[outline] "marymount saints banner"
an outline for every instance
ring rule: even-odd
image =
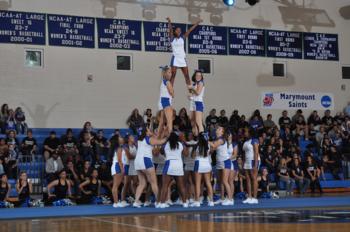
[[[263,109],[298,109],[321,110],[328,110],[326,109],[333,110],[334,108],[334,98],[333,94],[329,93],[324,93],[302,92],[303,93],[295,92],[262,92],[261,99],[261,105]]]

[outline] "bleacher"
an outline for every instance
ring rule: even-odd
[[[18,171],[27,171],[28,177],[32,180],[34,188],[34,193],[41,194],[43,189],[43,185],[45,185],[44,176],[45,165],[42,154],[44,141],[49,135],[51,131],[55,131],[57,136],[60,137],[66,133],[66,128],[32,128],[33,135],[37,142],[39,148],[39,152],[35,161],[34,162],[29,159],[23,158],[19,160]],[[325,173],[326,180],[321,180],[320,182],[323,189],[324,187],[325,192],[330,191],[350,191],[350,179],[345,179],[345,177],[348,177],[350,166],[345,166],[347,167],[343,167],[342,172],[338,174],[342,180],[334,180],[332,173]],[[280,190],[285,190],[286,188],[285,182],[277,181],[275,174],[269,174],[270,182],[276,182],[275,187]],[[108,127],[103,129],[105,138],[110,138],[116,130]],[[12,178],[10,181],[12,188],[10,196],[13,197],[17,197],[17,193],[15,189],[15,185],[16,181]],[[311,143],[306,140],[300,140],[299,142],[302,153],[307,149],[307,145]],[[72,128],[74,136],[78,137],[81,130],[81,128]],[[120,134],[123,136],[132,132],[128,129],[120,129]],[[21,142],[26,135],[17,135],[18,142]],[[0,138],[4,137],[6,136],[0,133]],[[293,187],[296,189],[296,186]]]

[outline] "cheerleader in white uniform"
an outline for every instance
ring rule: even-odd
[[[195,184],[194,186],[195,180],[194,172],[195,158],[195,152],[192,151],[196,148],[197,143],[198,142],[194,140],[194,137],[192,133],[187,134],[187,141],[185,142],[185,146],[186,146],[188,150],[188,154],[184,156],[183,157],[184,164],[185,178],[185,189],[189,198],[190,203],[193,203],[193,200],[195,196]]]
[[[217,202],[223,205],[232,205],[234,204],[233,199],[231,188],[229,182],[229,178],[231,170],[232,163],[230,159],[231,157],[228,153],[228,146],[226,141],[224,137],[223,137],[225,133],[225,129],[222,127],[218,127],[216,131],[216,134],[217,140],[210,142],[209,143],[212,150],[216,150],[216,160],[217,162],[216,167],[221,186],[222,187],[220,188],[225,190],[227,194],[227,198],[225,200],[224,197],[224,191],[221,191],[221,199]]]
[[[194,134],[196,136],[204,131],[203,122],[204,103],[203,101],[205,88],[204,85],[204,79],[203,74],[200,70],[196,70],[192,77],[193,86],[191,87],[190,104],[190,110],[191,118],[192,130]]]
[[[194,168],[195,178],[195,200],[191,206],[194,207],[200,207],[201,186],[202,182],[202,178],[204,178],[204,182],[208,193],[208,206],[214,206],[213,197],[213,189],[211,183],[211,175],[212,169],[210,152],[207,135],[201,133],[198,137],[198,141],[197,145],[193,150],[195,157],[195,164]]]
[[[112,193],[114,202],[113,207],[117,208],[120,207],[125,207],[120,201],[119,203],[118,195],[118,191],[119,187],[123,180],[124,175],[123,158],[125,163],[125,156],[124,139],[120,136],[118,139],[119,148],[116,150],[113,156],[113,160],[111,168],[111,173],[113,177],[113,182]]]
[[[160,145],[164,144],[166,142],[166,138],[160,139],[156,138],[151,131],[147,128],[143,128],[142,130],[139,130],[138,145],[135,161],[135,168],[137,172],[138,178],[139,183],[136,190],[135,199],[133,206],[138,208],[142,206],[142,204],[140,201],[140,196],[147,186],[147,183],[150,183],[153,192],[156,197],[157,199],[158,194],[158,188],[156,175],[152,159],[152,154],[153,146]]]
[[[200,20],[196,23],[187,31],[183,34],[182,35],[181,28],[177,27],[174,31],[173,29],[170,17],[167,18],[168,24],[169,36],[171,44],[172,54],[170,65],[172,70],[172,74],[171,81],[172,85],[174,85],[175,78],[177,70],[179,67],[182,71],[183,75],[184,75],[187,86],[189,89],[191,86],[191,82],[189,76],[188,66],[186,61],[185,44],[185,40],[189,35],[198,25],[198,24],[202,22],[202,20]]]
[[[231,170],[229,178],[229,183],[231,187],[231,191],[234,199],[234,191],[235,193],[234,185],[234,181],[236,178],[238,171],[238,164],[237,160],[238,152],[238,147],[237,143],[233,142],[233,137],[231,133],[228,133],[227,136],[228,152],[230,159],[232,163]]]
[[[132,193],[132,195],[136,195],[135,194],[137,183],[137,173],[135,169],[135,166],[134,161],[136,156],[137,150],[137,148],[135,144],[135,139],[133,135],[128,135],[127,140],[127,145],[126,143],[124,147],[125,149],[125,154],[127,156],[123,159],[125,163],[124,164],[124,183],[121,196],[122,200],[121,203],[124,207],[129,205],[126,200],[126,196],[128,193]]]
[[[186,155],[187,149],[183,147],[182,143],[180,142],[178,134],[176,132],[172,132],[169,137],[168,142],[165,144],[164,151],[166,158],[166,160],[163,171],[162,185],[161,198],[161,203],[160,208],[164,208],[169,206],[165,203],[168,195],[168,187],[172,180],[172,178],[175,178],[180,195],[183,203],[183,207],[187,208],[189,205],[186,195],[186,192],[184,186],[184,171],[183,166],[182,155]]]
[[[161,113],[160,114],[160,119],[158,129],[159,127],[159,129],[158,133],[160,137],[163,133],[163,131],[165,123],[166,123],[168,132],[169,134],[172,132],[173,128],[173,115],[172,100],[174,97],[174,90],[172,85],[170,81],[171,77],[171,68],[168,66],[164,66],[166,67],[161,67],[162,71],[162,75],[160,87],[160,95],[159,99],[158,108]]]
[[[258,202],[257,197],[258,187],[257,174],[258,176],[259,163],[260,159],[259,154],[259,143],[258,139],[254,138],[253,135],[254,132],[252,128],[246,128],[245,127],[244,132],[245,141],[243,145],[244,157],[244,165],[247,187],[248,197],[243,203],[253,204],[257,204]]]

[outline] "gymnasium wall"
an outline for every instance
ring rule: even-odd
[[[260,107],[259,99],[262,91],[308,91],[333,93],[335,97],[335,111],[341,111],[350,99],[350,80],[343,80],[341,76],[341,64],[350,64],[350,30],[349,21],[340,16],[339,9],[350,2],[346,0],[263,0],[254,7],[250,7],[242,0],[237,0],[237,7],[230,9],[224,6],[221,0],[204,1],[182,0],[175,1],[163,0],[144,1],[130,0],[62,0],[58,1],[36,0],[25,1],[21,0],[0,0],[0,9],[5,10],[48,13],[97,17],[108,17],[152,21],[164,21],[169,15],[175,23],[192,23],[189,19],[189,14],[198,15],[204,20],[203,24],[214,25],[312,32],[337,33],[339,37],[339,62],[263,58],[232,56],[210,56],[213,61],[213,75],[206,76],[206,112],[212,108],[225,109],[229,115],[234,108],[249,116],[253,110]],[[126,118],[134,108],[144,109],[149,107],[156,111],[159,91],[160,75],[158,66],[170,62],[170,53],[140,52],[118,50],[70,48],[65,47],[0,44],[0,103],[7,102],[13,107],[22,106],[26,112],[29,124],[33,127],[80,127],[84,121],[91,120],[94,126],[99,128],[114,127],[125,127]],[[24,48],[39,48],[44,50],[44,68],[24,68]],[[178,110],[183,106],[188,108],[184,80],[181,73],[178,73],[175,85],[175,106]],[[116,71],[116,54],[133,54],[133,72]],[[297,15],[306,8],[318,9],[322,13],[322,17],[310,17],[300,14],[300,22],[293,25],[288,24],[288,15]],[[272,61],[286,61],[287,65],[288,78],[280,78],[272,77]],[[196,55],[188,55],[190,71],[197,67],[197,59],[208,56]],[[276,121],[280,115],[281,110],[272,110]],[[279,6],[287,7],[287,14],[281,14]],[[93,82],[87,82],[87,75],[93,75]],[[346,84],[346,91],[341,90],[342,84]],[[154,11],[145,12],[147,8]],[[262,110],[264,115],[269,112]],[[157,3],[153,5],[147,2]]]

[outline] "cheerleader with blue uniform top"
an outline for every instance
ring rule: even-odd
[[[227,194],[227,198],[225,200],[224,197],[224,191],[221,191],[221,199],[216,203],[220,203],[225,206],[234,204],[233,198],[233,194],[231,190],[231,187],[229,183],[229,178],[231,170],[232,163],[230,159],[231,157],[228,153],[228,147],[225,137],[224,139],[225,129],[222,127],[218,127],[216,131],[216,135],[217,139],[214,141],[209,143],[212,151],[216,150],[216,160],[217,162],[216,167],[221,186],[222,187],[220,188],[225,190]]]
[[[128,206],[120,202],[119,203],[118,191],[119,187],[123,180],[124,176],[124,165],[126,162],[126,153],[125,155],[126,150],[126,146],[125,141],[123,137],[119,136],[118,139],[119,148],[114,152],[112,164],[111,169],[111,173],[113,178],[113,182],[112,193],[114,202],[113,207],[116,208]]]
[[[147,186],[149,182],[153,192],[156,198],[156,202],[157,204],[158,189],[157,178],[152,159],[154,146],[163,145],[167,140],[167,138],[158,139],[148,128],[143,128],[138,131],[139,134],[138,139],[138,143],[137,147],[138,147],[135,160],[135,168],[137,172],[139,183],[136,189],[135,200],[133,206],[139,208],[143,205],[140,201],[141,195]]]
[[[171,69],[168,65],[163,67],[159,67],[162,69],[162,75],[160,87],[160,95],[158,104],[158,108],[160,112],[159,132],[158,130],[158,132],[160,137],[163,133],[165,122],[167,126],[167,130],[169,134],[172,132],[173,128],[173,115],[172,100],[174,97],[174,90],[172,85],[170,81],[171,77]]]
[[[198,137],[198,142],[196,146],[192,151],[195,158],[194,172],[195,178],[195,201],[191,205],[191,207],[200,207],[201,203],[200,201],[201,191],[202,178],[203,178],[208,194],[208,206],[214,206],[213,197],[213,189],[211,183],[211,179],[212,169],[210,151],[208,140],[208,135],[205,133],[201,133]]]
[[[187,208],[189,206],[184,185],[184,171],[183,166],[182,155],[187,155],[188,149],[182,145],[179,139],[179,136],[177,132],[172,132],[169,137],[168,142],[165,144],[164,149],[166,160],[163,171],[162,184],[161,199],[161,203],[159,208],[165,208],[170,206],[165,203],[168,195],[168,187],[174,177],[177,184],[183,204],[183,207]]]
[[[196,70],[193,75],[192,78],[193,86],[191,87],[190,104],[190,110],[191,118],[192,130],[194,134],[196,136],[204,131],[203,122],[204,102],[203,103],[204,97],[205,88],[204,83],[204,79],[203,74],[201,70]]]
[[[170,64],[172,73],[171,80],[172,85],[174,85],[177,69],[180,68],[185,78],[186,83],[188,88],[191,88],[191,83],[189,75],[188,66],[186,61],[185,44],[185,40],[189,35],[202,21],[203,20],[200,20],[193,25],[190,29],[183,34],[180,27],[175,28],[175,30],[173,30],[171,19],[167,16],[169,35],[171,45],[172,55]]]
[[[253,204],[257,204],[258,202],[257,196],[258,188],[258,179],[257,179],[260,162],[259,151],[259,140],[253,136],[255,131],[251,128],[246,128],[245,127],[244,132],[245,141],[243,145],[244,157],[244,167],[246,179],[248,196],[246,200],[243,201],[243,203]]]

